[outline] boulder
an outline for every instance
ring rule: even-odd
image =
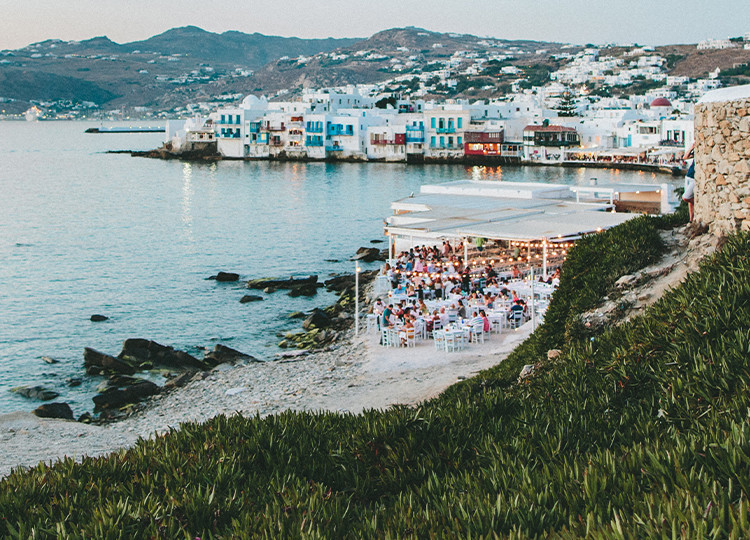
[[[41,386],[24,386],[11,389],[11,392],[18,394],[26,398],[44,401],[49,401],[58,397],[59,397],[59,393],[49,390],[48,390]]]
[[[263,297],[256,295],[245,295],[240,299],[240,303],[246,303],[259,301],[263,301]]]
[[[240,361],[249,362],[261,362],[257,358],[242,352],[220,344],[217,344],[212,351],[206,354],[204,358],[204,362],[210,365],[215,366],[225,363],[232,363]]]
[[[177,388],[182,387],[188,384],[195,376],[196,372],[192,371],[187,371],[169,379],[164,386],[166,388]]]
[[[95,322],[100,322],[107,321],[109,318],[107,316],[99,314],[95,314],[90,316],[90,321]]]
[[[124,405],[138,402],[148,397],[158,394],[160,390],[159,386],[149,381],[142,380],[138,383],[123,389],[114,389],[108,390],[92,398],[95,405],[95,410],[109,409],[118,408]]]
[[[120,373],[130,375],[134,374],[136,371],[134,367],[121,359],[102,353],[91,348],[84,347],[84,364],[87,374],[92,375],[98,375],[104,373]]]
[[[73,413],[69,405],[63,402],[55,402],[41,405],[31,412],[35,415],[42,418],[54,418],[70,420],[74,420]]]
[[[276,290],[274,287],[265,287],[267,288],[263,289],[263,292],[267,294],[271,294],[277,291]]]
[[[318,283],[318,275],[311,275],[305,278],[298,278],[290,277],[289,279],[275,278],[264,278],[251,280],[247,282],[246,288],[262,290],[268,287],[276,289],[290,289],[306,285]]]
[[[627,287],[633,285],[637,280],[637,276],[633,275],[623,275],[615,282],[615,286],[619,288]]]
[[[305,313],[304,313],[300,311],[298,311],[291,313],[289,316],[289,318],[294,319],[304,318],[306,317]]]
[[[59,361],[50,357],[46,356],[42,356],[41,359],[45,362],[49,364],[55,364],[59,363]]]
[[[328,291],[334,291],[339,292],[349,288],[353,288],[355,284],[355,274],[345,274],[343,275],[339,275],[325,281],[324,284]]]
[[[217,275],[207,278],[210,280],[214,280],[218,282],[235,282],[239,280],[239,274],[235,273],[219,271]]]
[[[518,380],[520,382],[534,374],[535,370],[535,366],[530,364],[528,365],[524,365],[519,375]]]
[[[82,379],[75,377],[68,377],[70,378],[66,378],[66,383],[67,383],[69,387],[77,387],[81,385],[82,383]]]
[[[360,260],[364,262],[372,262],[380,259],[381,255],[381,251],[379,249],[370,247],[362,247],[357,250],[356,255],[351,259],[356,261]]]
[[[317,294],[318,284],[316,283],[306,283],[306,284],[294,287],[289,291],[288,295],[292,297],[307,296],[313,296]]]
[[[374,239],[369,242],[372,244],[377,244],[384,243],[384,240],[380,239]]]
[[[168,346],[162,345],[154,341],[138,338],[132,338],[124,341],[122,350],[118,357],[121,360],[130,364],[142,366],[155,365],[183,370],[186,369],[207,370],[211,367],[186,352],[180,351]]]
[[[558,358],[562,355],[562,351],[559,349],[552,349],[547,352],[547,359],[550,360],[554,360]]]
[[[303,322],[303,329],[308,330],[315,328],[322,329],[330,326],[332,322],[330,317],[322,310],[315,308],[309,317]]]

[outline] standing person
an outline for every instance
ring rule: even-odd
[[[692,222],[694,218],[694,201],[695,171],[694,148],[694,143],[685,154],[684,159],[689,161],[688,168],[685,179],[685,190],[682,198],[688,204],[690,221]]]

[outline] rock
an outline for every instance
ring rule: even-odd
[[[135,373],[135,368],[122,360],[90,348],[84,347],[84,364],[88,375],[98,375],[102,373],[109,372],[121,373],[131,375]]]
[[[195,376],[196,372],[188,371],[171,378],[165,383],[164,388],[177,388],[182,387],[188,384]]]
[[[84,412],[86,413],[81,414],[78,419],[77,421],[81,423],[85,423],[87,424],[91,422],[92,421],[92,417],[90,413],[88,412]]]
[[[95,314],[90,316],[90,321],[95,322],[101,322],[109,320],[107,316],[99,314]]]
[[[264,301],[263,297],[255,295],[245,295],[240,299],[240,303],[246,303],[260,301]]]
[[[294,319],[304,318],[306,317],[305,313],[304,313],[300,311],[298,311],[291,313],[289,316],[289,318]]]
[[[69,405],[63,402],[55,402],[41,405],[34,410],[33,414],[42,418],[54,418],[70,420],[74,420],[73,413]]]
[[[547,359],[550,360],[554,360],[558,358],[562,355],[562,351],[559,349],[552,349],[547,352]]]
[[[265,287],[267,288],[263,289],[263,292],[267,294],[271,294],[277,291],[276,290],[274,287]]]
[[[250,362],[261,362],[257,358],[242,352],[220,344],[217,344],[212,351],[206,354],[204,358],[204,362],[214,366],[225,363],[234,363],[239,361]]]
[[[312,328],[317,328],[321,329],[329,327],[331,324],[331,319],[325,312],[321,310],[316,308],[307,319],[303,322],[303,327],[305,330],[309,330]]]
[[[615,283],[615,287],[621,288],[629,286],[635,283],[637,279],[635,275],[624,275],[619,278]]]
[[[41,386],[24,386],[13,388],[9,391],[20,395],[29,399],[34,399],[42,401],[49,401],[58,397],[59,397],[59,393],[49,390],[48,390]]]
[[[311,275],[306,278],[298,278],[290,277],[289,279],[271,278],[264,278],[251,280],[247,282],[246,286],[250,289],[255,289],[262,290],[268,287],[271,287],[277,289],[290,289],[306,285],[317,283],[318,279],[318,275]]]
[[[351,259],[355,261],[360,260],[364,262],[372,262],[380,259],[381,254],[380,250],[376,248],[366,247],[362,247],[357,250],[356,255]]]
[[[144,380],[136,384],[123,389],[113,389],[102,393],[92,398],[95,405],[95,410],[118,408],[124,405],[137,402],[148,397],[158,394],[160,389],[157,385],[152,382]]]
[[[59,361],[47,356],[42,356],[41,359],[45,362],[49,364],[55,364],[59,363]]]
[[[316,283],[308,283],[306,284],[291,288],[288,295],[292,297],[307,296],[313,296],[317,294],[318,284]]]
[[[520,382],[525,379],[531,376],[535,371],[535,366],[533,365],[524,365],[519,375],[518,380]]]
[[[207,278],[210,280],[214,280],[218,282],[235,282],[239,280],[239,274],[235,273],[219,271],[217,275]]]
[[[281,340],[277,345],[279,348],[286,349],[289,345],[286,340]]]
[[[384,242],[384,240],[380,239],[374,239],[370,241],[370,243],[375,244],[379,244]]]
[[[156,365],[183,370],[187,369],[208,370],[210,366],[187,353],[158,343],[154,341],[138,338],[124,340],[122,352],[117,356],[121,360],[133,365],[145,366],[150,365]]]
[[[333,291],[340,292],[347,289],[353,289],[355,284],[355,274],[345,274],[343,275],[339,275],[325,281],[324,284],[328,291]]]
[[[78,378],[72,378],[70,377],[65,379],[69,387],[77,387],[81,385],[82,383],[82,379]]]

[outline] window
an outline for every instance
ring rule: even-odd
[[[436,138],[437,137],[433,136],[431,138],[431,147],[433,147],[433,149],[436,145]]]
[[[436,128],[436,118],[432,117],[431,120],[431,127],[432,129]],[[222,120],[223,122],[223,118],[222,116]]]
[[[461,129],[462,127],[462,120],[463,120],[460,116],[457,120],[457,125],[458,129]]]
[[[453,137],[448,137],[448,147],[451,148],[453,147]]]
[[[457,138],[457,143],[459,147],[463,145],[463,141],[461,136],[460,136],[458,137]]]
[[[445,137],[441,136],[440,139],[440,147],[443,148],[445,147]]]

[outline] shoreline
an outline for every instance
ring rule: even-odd
[[[355,338],[350,333],[336,350],[311,354],[300,358],[266,363],[235,366],[221,365],[209,372],[205,378],[149,400],[142,409],[130,417],[106,425],[94,425],[71,421],[39,418],[30,413],[13,413],[0,415],[0,479],[18,467],[32,467],[41,462],[50,463],[68,456],[80,461],[83,456],[97,457],[134,446],[139,438],[149,438],[179,427],[183,422],[202,422],[218,415],[266,416],[287,411],[326,411],[355,414],[370,409],[384,409],[394,405],[415,405],[438,395],[451,385],[499,363],[530,334],[532,326],[528,323],[517,331],[493,335],[483,344],[472,345],[464,351],[449,353],[436,350],[429,339],[412,349],[380,347],[377,333],[364,333]]]

